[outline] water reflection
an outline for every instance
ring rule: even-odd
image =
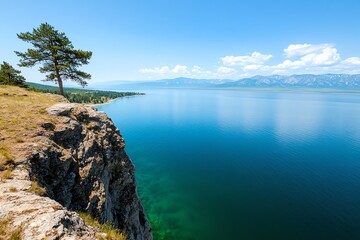
[[[225,95],[220,93],[215,96],[216,102],[215,108],[217,121],[220,127],[224,129],[246,133],[268,131],[272,131],[279,141],[285,142],[290,141],[307,141],[316,138],[319,132],[319,128],[330,127],[328,130],[337,132],[346,131],[349,125],[354,126],[349,133],[355,139],[359,139],[360,124],[354,124],[360,121],[360,108],[356,107],[359,104],[353,101],[344,102],[344,98],[349,98],[349,96],[331,94],[297,93],[278,93],[250,92],[234,91]],[[353,113],[350,119],[347,116],[350,108]],[[199,107],[198,111],[202,112]]]

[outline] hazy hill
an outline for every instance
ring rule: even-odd
[[[250,78],[246,78],[231,82],[223,84],[217,87],[294,87],[317,88],[323,88],[356,89],[360,88],[360,74],[355,75],[343,74],[326,74],[322,75],[302,74],[304,75],[299,75],[283,76],[279,75],[265,76],[255,76]]]
[[[188,78],[180,77],[182,78],[166,79],[151,81],[115,81],[99,83],[92,84],[92,87],[95,88],[107,90],[114,89],[122,89],[143,88],[153,87],[160,88],[177,88],[210,87],[217,86],[223,84],[233,82],[233,80],[219,79],[196,79]]]
[[[258,76],[236,80],[222,79],[203,79],[183,78],[185,77],[170,79],[166,79],[151,81],[121,81],[103,82],[100,84],[94,84],[93,87],[100,89],[114,90],[115,89],[129,89],[154,88],[234,88],[255,87],[264,88],[270,88],[274,87],[279,88],[322,88],[345,89],[360,89],[360,74],[353,75],[349,74],[325,74],[321,75],[303,74],[301,75],[292,75],[286,76],[282,75]]]

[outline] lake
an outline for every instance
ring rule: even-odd
[[[98,107],[111,117],[125,139],[127,152],[136,166],[136,176],[138,184],[138,191],[153,228],[154,239],[192,239],[200,240],[223,239],[360,239],[360,93],[338,93],[224,90],[155,89],[142,91],[147,95],[120,99]]]

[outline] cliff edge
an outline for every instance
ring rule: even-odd
[[[40,129],[32,136],[31,140],[17,149],[23,152],[23,159],[16,161],[11,177],[0,182],[0,218],[7,224],[8,228],[21,229],[22,239],[104,239],[106,235],[97,228],[87,226],[76,212],[87,212],[101,223],[110,223],[123,231],[129,240],[152,239],[151,228],[136,191],[136,183],[134,173],[134,166],[124,150],[124,141],[119,131],[105,113],[99,112],[93,107],[80,104],[58,103],[46,109],[47,113],[53,116],[41,122]],[[38,196],[30,190],[34,182],[47,191],[43,196]]]

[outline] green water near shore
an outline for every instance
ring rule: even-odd
[[[360,239],[360,160],[360,95],[353,93],[339,93],[213,90],[158,89],[145,91],[145,96],[120,99],[98,108],[109,114],[121,131],[126,141],[126,151],[135,163],[139,194],[152,225],[155,239],[333,239]]]

